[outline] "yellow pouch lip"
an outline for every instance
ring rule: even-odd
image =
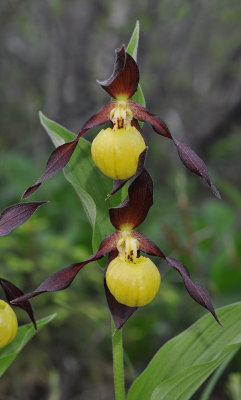
[[[136,174],[140,155],[146,148],[144,140],[139,131],[134,126],[129,126],[124,128],[116,129],[109,128],[100,131],[93,141],[91,147],[91,153],[94,162],[101,171],[107,176],[115,180],[121,180],[128,179]]]
[[[148,258],[142,256],[138,258],[133,262],[129,260],[127,262],[119,256],[112,260],[107,269],[106,274],[106,283],[111,293],[119,303],[123,304],[130,307],[142,306],[146,305],[152,301],[158,292],[161,280],[160,274],[154,263]]]

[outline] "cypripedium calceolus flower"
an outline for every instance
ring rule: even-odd
[[[74,151],[80,138],[87,130],[110,121],[112,126],[103,130],[97,135],[93,142],[91,151],[94,162],[103,173],[114,180],[113,190],[110,195],[114,194],[118,190],[125,184],[126,180],[140,172],[144,164],[146,151],[147,147],[139,126],[138,121],[147,122],[151,124],[155,132],[173,141],[177,149],[180,158],[184,165],[192,172],[202,177],[211,188],[215,195],[220,199],[220,194],[211,181],[205,164],[190,147],[173,137],[165,123],[156,115],[151,113],[146,109],[131,99],[137,90],[139,79],[139,72],[138,67],[134,59],[125,51],[125,47],[116,50],[116,59],[113,72],[109,79],[102,81],[97,81],[115,101],[109,102],[86,122],[76,137],[70,142],[64,144],[55,149],[48,160],[46,168],[43,174],[35,183],[26,190],[22,197],[24,199],[31,195],[40,186],[42,182],[54,175],[66,165]]]
[[[129,187],[126,199],[117,207],[109,209],[110,222],[118,230],[111,234],[103,240],[97,251],[84,261],[72,264],[60,270],[49,277],[36,289],[32,292],[12,300],[11,304],[19,304],[45,292],[50,292],[59,291],[67,288],[72,282],[78,273],[86,264],[99,259],[108,254],[109,256],[104,275],[104,284],[108,305],[117,329],[121,328],[127,320],[139,306],[143,306],[149,303],[155,296],[159,288],[161,278],[158,270],[154,263],[148,257],[141,255],[141,253],[162,258],[172,267],[178,271],[182,278],[188,292],[193,299],[212,313],[218,323],[220,323],[214,309],[208,292],[201,286],[191,280],[188,270],[180,261],[165,256],[163,252],[152,242],[139,232],[133,230],[142,223],[146,217],[150,207],[153,203],[153,186],[151,177],[144,168]]]
[[[12,308],[9,304],[13,299],[23,295],[23,292],[11,282],[0,277],[0,284],[5,294],[7,301],[0,299],[0,348],[4,347],[13,341],[17,333],[18,327],[18,323],[16,315]],[[15,305],[23,309],[27,313],[31,320],[36,330],[37,329],[35,320],[33,312],[31,305],[28,300],[22,302]]]

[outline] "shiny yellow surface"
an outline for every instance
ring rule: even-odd
[[[146,147],[145,143],[141,135],[137,129],[131,126],[118,129],[113,129],[109,128],[102,130],[96,137],[92,143],[91,150],[93,160],[98,167],[104,174],[113,179],[126,179],[134,175],[136,172],[138,164],[139,156]]]
[[[5,346],[11,342],[15,337],[17,332],[18,326],[18,324],[16,316],[14,312],[10,306],[5,302],[2,300],[0,300],[0,348],[1,348]]]
[[[106,282],[109,289],[118,302],[132,307],[137,306],[144,306],[153,300],[159,288],[161,279],[159,271],[153,262],[148,258],[142,256],[131,261],[126,261],[119,257],[112,260],[107,269],[106,276]]]

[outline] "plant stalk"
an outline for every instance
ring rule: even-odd
[[[125,393],[124,372],[123,351],[123,347],[122,330],[123,328],[116,332],[115,333],[115,328],[113,320],[112,323],[112,342],[113,364],[114,380],[115,396],[115,400],[125,400]]]

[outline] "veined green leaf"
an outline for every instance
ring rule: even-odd
[[[223,373],[232,359],[235,355],[237,353],[238,349],[235,348],[235,350],[229,354],[229,355],[217,369],[210,379],[203,392],[201,396],[200,400],[209,400],[211,394],[214,388],[220,377]]]
[[[136,380],[131,387],[126,400],[164,400],[188,400],[208,377],[233,351],[241,346],[241,302],[218,309],[217,314],[224,327],[222,328],[214,321],[211,315],[206,315],[185,331],[163,345],[153,358],[146,369]]]
[[[53,320],[56,314],[53,314],[37,321],[37,325],[38,329],[37,332],[34,328],[32,323],[27,324],[22,326],[18,328],[17,334],[14,340],[9,344],[0,350],[0,376],[2,376],[6,370],[12,363],[16,357],[27,343],[30,339],[38,333],[40,329]]]

